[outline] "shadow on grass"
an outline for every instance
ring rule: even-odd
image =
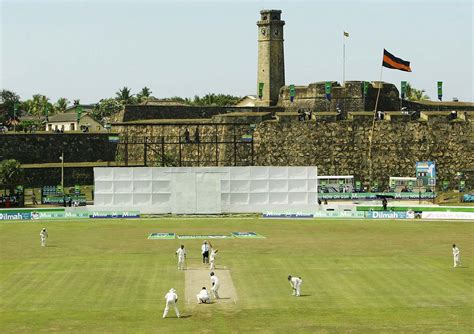
[[[193,316],[191,315],[183,315],[179,318],[190,318]]]

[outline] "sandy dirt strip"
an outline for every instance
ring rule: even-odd
[[[220,298],[212,300],[212,305],[201,305],[197,303],[196,296],[204,286],[210,293],[211,289],[210,272],[207,266],[201,265],[203,266],[196,266],[188,267],[185,271],[185,298],[186,307],[206,307],[211,306],[213,307],[219,305],[223,307],[232,307],[238,303],[236,290],[234,286],[230,272],[230,270],[222,268],[214,270],[215,275],[219,278],[220,284],[219,294]]]

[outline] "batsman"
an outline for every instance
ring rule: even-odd
[[[186,251],[184,247],[184,245],[181,245],[176,252],[176,254],[178,258],[178,270],[183,270],[185,269]]]

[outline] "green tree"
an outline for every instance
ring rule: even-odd
[[[131,89],[127,87],[124,87],[117,92],[116,93],[116,100],[122,104],[123,105],[134,103],[135,101],[133,97],[133,94],[131,94]]]
[[[193,100],[191,104],[198,106],[231,106],[238,102],[241,98],[241,97],[229,95],[227,94],[219,94],[209,93],[201,97],[200,97],[196,95]]]
[[[41,120],[23,120],[17,125],[16,130],[18,131],[31,132],[37,130],[44,130],[44,125]]]
[[[4,160],[0,162],[0,188],[7,189],[12,193],[17,185],[20,185],[23,181],[23,171],[20,164],[17,160],[12,159],[8,160]]]
[[[111,98],[107,99],[103,99],[95,106],[93,110],[93,117],[100,121],[117,113],[121,111],[123,107],[121,103],[115,99]]]
[[[406,88],[406,92],[407,100],[413,101],[417,101],[430,100],[430,97],[425,94],[425,90],[420,90],[413,87],[412,87],[410,83],[407,83]]]
[[[143,87],[141,91],[137,94],[137,102],[139,103],[147,101],[150,99],[152,91],[147,87]]]
[[[3,105],[0,109],[0,123],[4,123],[9,119],[14,117],[14,113],[15,104],[19,107],[20,100],[20,96],[15,93],[11,91],[3,89],[0,93],[0,101]],[[18,108],[17,112],[19,112],[20,108]],[[16,116],[20,116],[18,113]]]
[[[43,95],[39,94],[34,94],[32,99],[24,101],[21,105],[21,108],[27,113],[31,115],[36,115],[39,119],[55,113],[55,109],[53,105],[49,102],[49,98]]]
[[[69,100],[63,97],[64,98],[59,98],[57,102],[56,102],[54,106],[57,112],[63,113],[67,108],[69,101]]]
[[[174,97],[170,97],[161,99],[161,100],[166,101],[174,101],[179,102],[185,104],[191,105],[192,104],[192,100],[188,98],[184,98],[176,96],[172,96]]]

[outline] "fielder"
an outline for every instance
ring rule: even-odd
[[[210,271],[213,271],[215,268],[215,258],[217,254],[218,250],[216,249],[217,250],[212,249],[210,255]]]
[[[301,285],[303,281],[302,281],[301,277],[298,277],[289,275],[288,278],[291,288],[292,286],[293,291],[292,295],[297,296],[297,297],[300,296],[301,290]]]
[[[47,228],[43,228],[40,233],[41,246],[44,247],[46,246],[46,240],[48,237],[48,233],[46,229]]]
[[[453,243],[453,248],[452,252],[453,252],[454,263],[454,267],[460,266],[461,264],[460,255],[460,251],[458,247],[454,244]]]
[[[213,295],[215,299],[219,299],[220,298],[218,292],[220,285],[219,279],[213,272],[210,273],[211,279],[211,286],[212,284],[211,290]]]
[[[169,309],[171,305],[173,306],[177,317],[180,318],[180,314],[176,304],[178,300],[178,297],[175,291],[175,289],[171,288],[167,294],[165,296],[166,305],[164,310],[163,317],[164,319],[168,313]]]
[[[176,252],[176,254],[178,257],[178,270],[184,270],[186,255],[186,251],[184,247],[184,245],[181,245]]]
[[[211,300],[207,290],[206,287],[203,287],[201,291],[196,295],[198,304],[205,303],[211,303]]]

